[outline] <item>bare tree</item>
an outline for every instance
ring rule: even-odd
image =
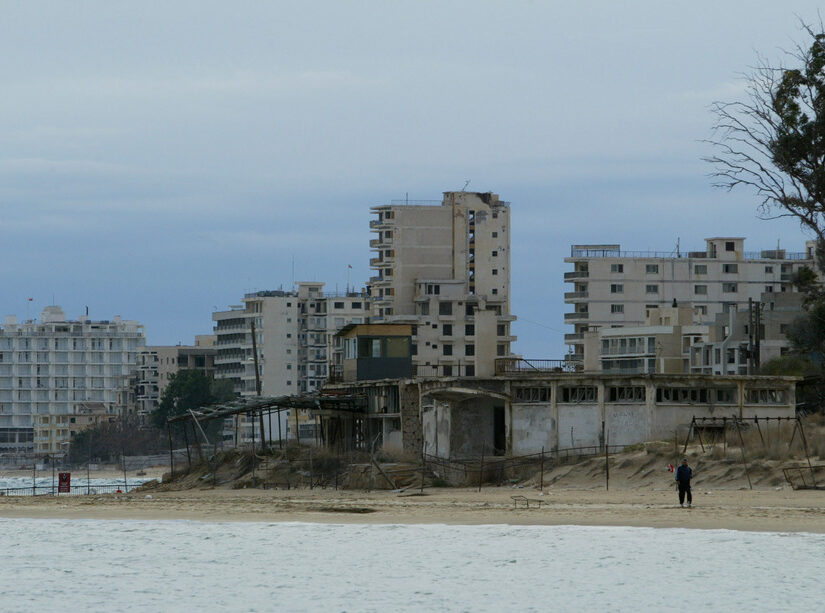
[[[821,22],[818,31],[807,25],[802,26],[811,40],[809,46],[798,45],[786,54],[792,66],[771,66],[763,57],[747,78],[746,100],[730,102],[715,102],[711,108],[717,119],[712,139],[708,141],[715,147],[716,154],[706,159],[715,166],[714,176],[716,186],[731,189],[739,185],[753,188],[761,200],[758,213],[764,218],[794,217],[817,237],[819,244],[825,244],[825,35]]]

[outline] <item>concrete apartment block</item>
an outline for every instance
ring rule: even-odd
[[[138,352],[137,361],[136,400],[137,414],[143,422],[148,423],[152,412],[157,408],[164,391],[173,376],[181,370],[198,370],[210,377],[214,377],[215,371],[214,361],[216,352],[214,335],[198,335],[195,339],[195,345],[157,346],[146,346]]]
[[[145,344],[144,327],[137,322],[123,320],[118,316],[108,321],[93,321],[87,315],[69,321],[60,306],[49,306],[42,310],[40,321],[30,320],[20,324],[14,316],[7,317],[0,331],[0,451],[63,455],[67,452],[71,436],[90,423],[100,420],[102,414],[116,417],[128,411],[133,402],[130,375],[136,366],[137,354]]]
[[[513,337],[509,328],[515,317],[510,314],[510,205],[492,193],[462,192],[445,192],[442,201],[396,201],[370,209],[377,217],[370,222],[370,228],[377,236],[369,242],[376,255],[370,262],[377,274],[371,278],[371,323],[407,323],[413,325],[413,366],[417,376],[485,376],[493,373],[495,357],[510,357]]]
[[[646,310],[667,306],[691,306],[711,322],[717,314],[747,307],[748,299],[758,300],[763,293],[793,292],[791,280],[793,274],[802,266],[814,267],[814,242],[807,242],[805,251],[793,253],[781,249],[745,252],[743,238],[719,237],[706,239],[705,251],[682,252],[677,249],[672,253],[622,251],[620,245],[572,245],[571,256],[564,260],[575,268],[564,274],[565,281],[572,285],[572,291],[564,293],[565,302],[574,308],[565,315],[565,322],[573,326],[573,332],[565,335],[565,341],[570,347],[569,359],[580,364],[584,358],[584,333],[589,330],[642,325]]]
[[[323,293],[324,283],[300,282],[294,291],[262,291],[245,294],[241,305],[233,306],[227,311],[213,312],[216,339],[215,376],[231,380],[240,396],[256,396],[255,368],[251,328],[255,324],[258,364],[262,395],[270,397],[311,393],[319,391],[330,375],[330,368],[341,370],[343,363],[343,346],[334,334],[348,324],[364,322],[368,315],[369,303],[365,292]],[[281,435],[295,438],[295,418],[284,412],[280,426]],[[298,419],[302,439],[314,438],[314,425]],[[239,439],[252,441],[252,424],[241,421]]]

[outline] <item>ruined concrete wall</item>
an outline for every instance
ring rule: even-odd
[[[422,405],[422,420],[423,442],[423,449],[425,454],[442,457],[438,452],[438,435],[437,414],[434,404]]]
[[[601,423],[599,407],[597,404],[576,404],[566,405],[561,403],[558,407],[559,417],[559,447],[564,448],[600,445]]]
[[[605,419],[605,427],[607,431],[607,444],[612,445],[628,445],[637,443],[646,438],[649,426],[648,421],[649,410],[645,404],[606,404],[604,409]]]
[[[436,426],[435,431],[435,451],[434,455],[445,458],[451,458],[452,412],[449,403],[441,401],[436,401],[434,405],[435,419]]]
[[[404,452],[419,456],[421,452],[423,443],[422,418],[420,403],[420,392],[418,384],[401,382],[399,386],[399,404],[402,438],[401,444]]]
[[[494,401],[487,399],[476,398],[452,405],[450,440],[451,458],[480,457],[484,449],[487,455],[492,455],[494,447]]]
[[[512,418],[511,455],[525,455],[539,453],[543,450],[550,451],[555,448],[555,436],[556,422],[553,416],[552,405],[548,404],[512,404]]]

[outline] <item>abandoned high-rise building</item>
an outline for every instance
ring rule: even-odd
[[[493,374],[495,357],[510,357],[513,340],[510,327],[515,318],[510,312],[510,203],[500,200],[495,193],[445,192],[442,201],[393,200],[390,204],[370,208],[377,217],[369,223],[376,237],[370,241],[370,248],[377,253],[369,262],[377,274],[371,278],[371,323],[412,323],[412,348],[414,373],[419,376],[487,376]]]
[[[71,437],[86,426],[101,420],[113,420],[127,412],[134,402],[129,380],[130,373],[135,369],[137,352],[145,345],[144,328],[139,322],[123,320],[117,315],[112,320],[94,321],[86,315],[70,321],[58,305],[44,307],[39,321],[29,320],[19,324],[15,316],[7,316],[0,332],[0,451],[66,455]]]
[[[347,324],[364,322],[368,313],[368,301],[365,291],[347,291],[340,293],[325,293],[323,282],[298,282],[295,291],[273,290],[248,293],[243,297],[241,305],[231,306],[230,310],[213,312],[214,330],[216,337],[215,378],[231,380],[238,396],[248,397],[256,395],[255,357],[253,350],[252,326],[255,326],[255,344],[258,354],[257,367],[263,396],[281,396],[313,393],[320,390],[332,371],[340,370],[343,358],[342,340],[334,335]],[[282,416],[281,432],[294,437],[294,420],[288,423],[286,411]],[[252,440],[252,422],[242,421],[241,440]],[[300,424],[302,438],[314,437],[314,424]]]
[[[814,268],[814,241],[808,241],[804,252],[787,252],[783,249],[748,252],[744,250],[744,238],[718,237],[706,239],[705,251],[682,252],[678,248],[672,252],[623,251],[619,244],[601,245],[573,245],[565,262],[573,264],[574,269],[564,273],[564,281],[572,284],[572,290],[564,294],[565,303],[573,305],[573,311],[564,314],[565,322],[574,325],[573,333],[565,334],[565,342],[572,348],[568,358],[578,365],[584,362],[584,333],[600,328],[613,328],[642,325],[648,310],[668,306],[692,306],[702,321],[712,322],[717,314],[746,309],[749,299],[756,301],[765,293],[793,292],[792,277],[803,266]]]

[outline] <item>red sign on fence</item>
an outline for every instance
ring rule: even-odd
[[[67,472],[60,472],[59,475],[58,489],[58,493],[70,493],[70,489],[71,473]]]

